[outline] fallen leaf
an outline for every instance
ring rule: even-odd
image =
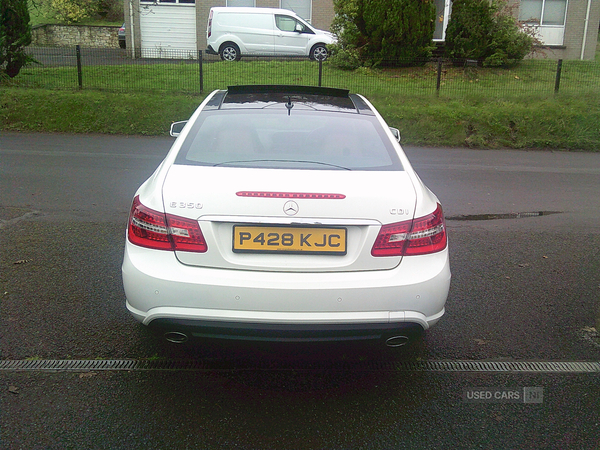
[[[88,372],[79,374],[80,379],[93,377],[94,376],[98,374],[95,372]]]
[[[19,388],[15,386],[10,385],[8,389],[9,391],[10,392],[14,394],[19,394]]]

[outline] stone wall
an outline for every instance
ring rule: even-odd
[[[105,48],[111,48],[118,47],[118,26],[85,26],[73,25],[69,26],[63,25],[43,25],[32,28],[32,46],[48,46],[69,47],[79,45],[84,47]]]

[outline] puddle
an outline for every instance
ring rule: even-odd
[[[40,211],[34,211],[26,209],[13,207],[6,207],[0,206],[0,229],[3,229],[20,221],[28,218],[33,216],[37,216],[41,214]]]
[[[508,213],[492,214],[465,215],[451,216],[446,216],[446,220],[469,221],[494,220],[505,219],[518,219],[536,217],[551,215],[556,214],[561,214],[563,211],[537,211],[533,212]]]

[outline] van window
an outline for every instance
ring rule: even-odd
[[[282,31],[292,32],[297,31],[303,32],[308,32],[309,30],[305,25],[293,18],[289,16],[280,15],[276,15],[276,27]]]

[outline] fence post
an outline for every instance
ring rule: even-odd
[[[322,68],[323,58],[320,56],[318,57],[319,71],[318,86],[321,87],[322,85]]]
[[[563,60],[559,58],[557,65],[554,93],[557,94],[559,90],[561,77],[562,65]]]
[[[203,93],[204,88],[203,83],[203,54],[202,50],[198,50],[199,71],[200,93]]]
[[[81,53],[81,49],[79,44],[77,44],[76,47],[76,56],[77,64],[78,82],[79,90],[82,90],[82,72]]]
[[[439,93],[441,85],[442,62],[442,58],[440,57],[438,58],[437,71],[436,91],[436,95],[439,96]]]

